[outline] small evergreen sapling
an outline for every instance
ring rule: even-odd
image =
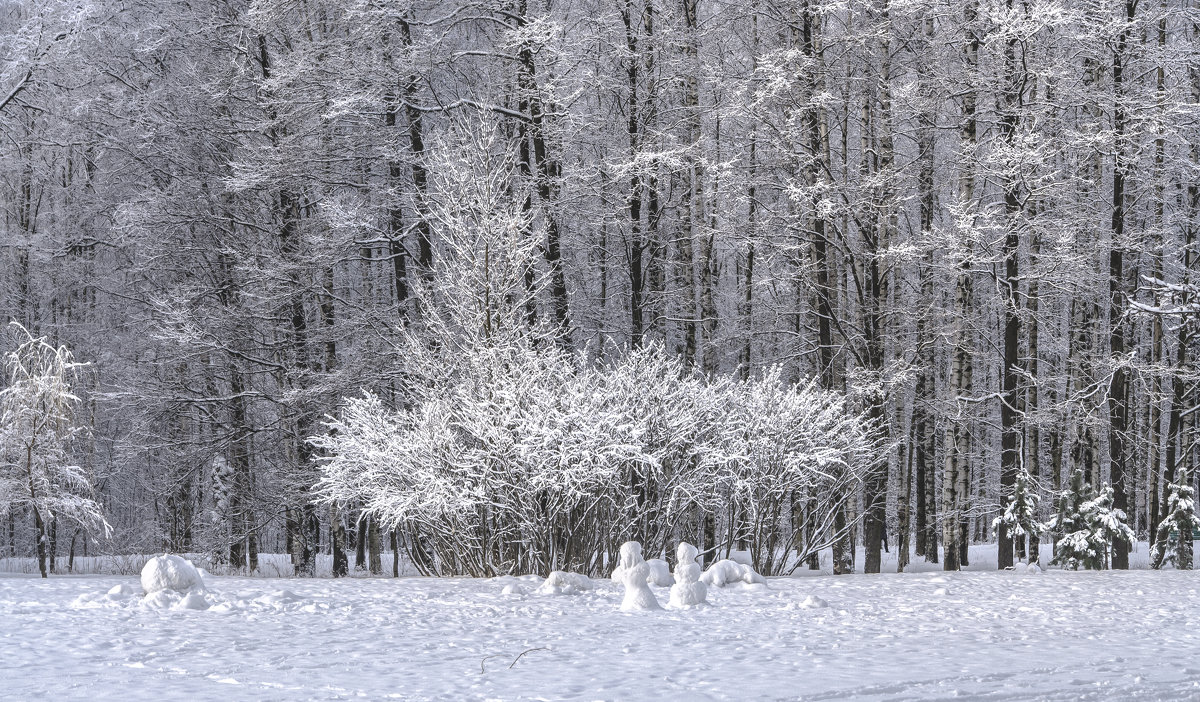
[[[1151,567],[1159,570],[1166,561],[1170,561],[1178,570],[1191,570],[1193,566],[1193,530],[1200,528],[1200,518],[1195,513],[1194,490],[1191,486],[1190,478],[1185,467],[1180,473],[1177,482],[1168,484],[1167,516],[1159,526],[1152,554]]]
[[[1134,534],[1125,522],[1126,516],[1122,510],[1113,508],[1113,488],[1105,482],[1098,492],[1084,482],[1082,470],[1076,469],[1072,474],[1069,489],[1061,493],[1056,501],[1058,508],[1058,515],[1044,526],[1059,535],[1052,564],[1075,570],[1080,568],[1100,570],[1109,566],[1110,546],[1115,539],[1133,543]]]
[[[1029,561],[1036,563],[1038,559],[1038,545],[1041,534],[1045,531],[1044,525],[1037,518],[1039,496],[1030,489],[1031,476],[1023,469],[1017,473],[1012,493],[1003,514],[992,521],[992,527],[996,530],[1001,523],[1007,525],[1011,534],[1016,538],[1028,536]]]

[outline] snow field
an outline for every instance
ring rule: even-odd
[[[622,584],[593,579],[593,588],[568,597],[538,595],[541,578],[288,580],[211,577],[205,582],[212,607],[205,611],[147,606],[132,577],[0,578],[0,657],[6,670],[4,699],[127,700],[319,700],[351,698],[421,700],[739,700],[918,699],[1173,700],[1200,699],[1200,627],[1200,574],[1185,571],[1049,572],[978,572],[769,579],[766,587],[736,583],[708,590],[708,608],[621,613]],[[664,603],[669,589],[650,586]]]

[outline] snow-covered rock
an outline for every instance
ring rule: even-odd
[[[728,559],[718,561],[708,568],[699,579],[710,586],[721,588],[733,583],[756,584],[765,584],[766,580],[749,566]]]
[[[202,592],[204,588],[203,577],[190,561],[176,555],[165,554],[150,559],[142,569],[140,578],[142,587],[147,596],[164,591],[169,591],[184,594],[194,592]]]
[[[707,585],[700,581],[701,569],[696,560],[699,550],[694,546],[683,541],[677,548],[677,563],[675,571],[675,584],[671,587],[669,605],[673,608],[688,608],[706,604]]]
[[[561,571],[553,571],[537,589],[536,593],[542,595],[575,595],[593,590],[593,583],[586,575]]]
[[[649,586],[648,582],[651,574],[650,567],[642,558],[640,542],[630,541],[621,546],[619,568],[625,588],[625,593],[620,609],[626,612],[644,610],[657,610],[661,608]]]

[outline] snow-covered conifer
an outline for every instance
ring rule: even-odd
[[[1151,555],[1151,566],[1159,570],[1165,562],[1171,562],[1177,570],[1191,570],[1193,566],[1193,535],[1200,527],[1200,518],[1195,514],[1194,493],[1187,470],[1183,467],[1177,477],[1178,482],[1168,484],[1166,519],[1159,525]]]
[[[1082,469],[1076,469],[1072,475],[1069,489],[1062,492],[1057,501],[1059,514],[1045,526],[1059,536],[1052,564],[1075,570],[1081,568],[1098,570],[1108,568],[1111,544],[1117,539],[1131,544],[1135,537],[1126,520],[1125,512],[1113,508],[1113,488],[1105,482],[1098,492],[1084,481]]]
[[[1012,536],[1018,538],[1028,536],[1029,562],[1038,562],[1038,540],[1044,531],[1044,526],[1038,518],[1038,509],[1040,498],[1032,488],[1029,473],[1022,469],[1016,474],[1012,493],[1008,498],[1004,513],[992,521],[993,530],[1001,524],[1007,525]]]

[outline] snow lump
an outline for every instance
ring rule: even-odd
[[[620,610],[626,612],[644,610],[657,610],[661,608],[649,586],[648,581],[651,574],[650,566],[643,560],[641,543],[629,540],[620,547],[619,571],[625,588],[625,593]]]
[[[204,591],[203,578],[198,569],[193,566],[191,562],[177,555],[164,554],[150,559],[142,569],[140,578],[142,587],[147,596],[166,591],[182,594],[197,593]]]
[[[593,589],[593,585],[590,579],[585,575],[555,570],[546,579],[537,589],[536,593],[542,595],[576,595]]]
[[[720,588],[732,583],[759,584],[765,584],[765,578],[756,572],[749,566],[728,559],[718,561],[708,568],[701,577],[701,581],[710,586]]]
[[[707,588],[705,582],[700,582],[701,568],[696,562],[698,551],[696,547],[683,541],[677,548],[677,563],[674,576],[676,583],[671,587],[669,605],[673,608],[687,608],[706,604]]]

